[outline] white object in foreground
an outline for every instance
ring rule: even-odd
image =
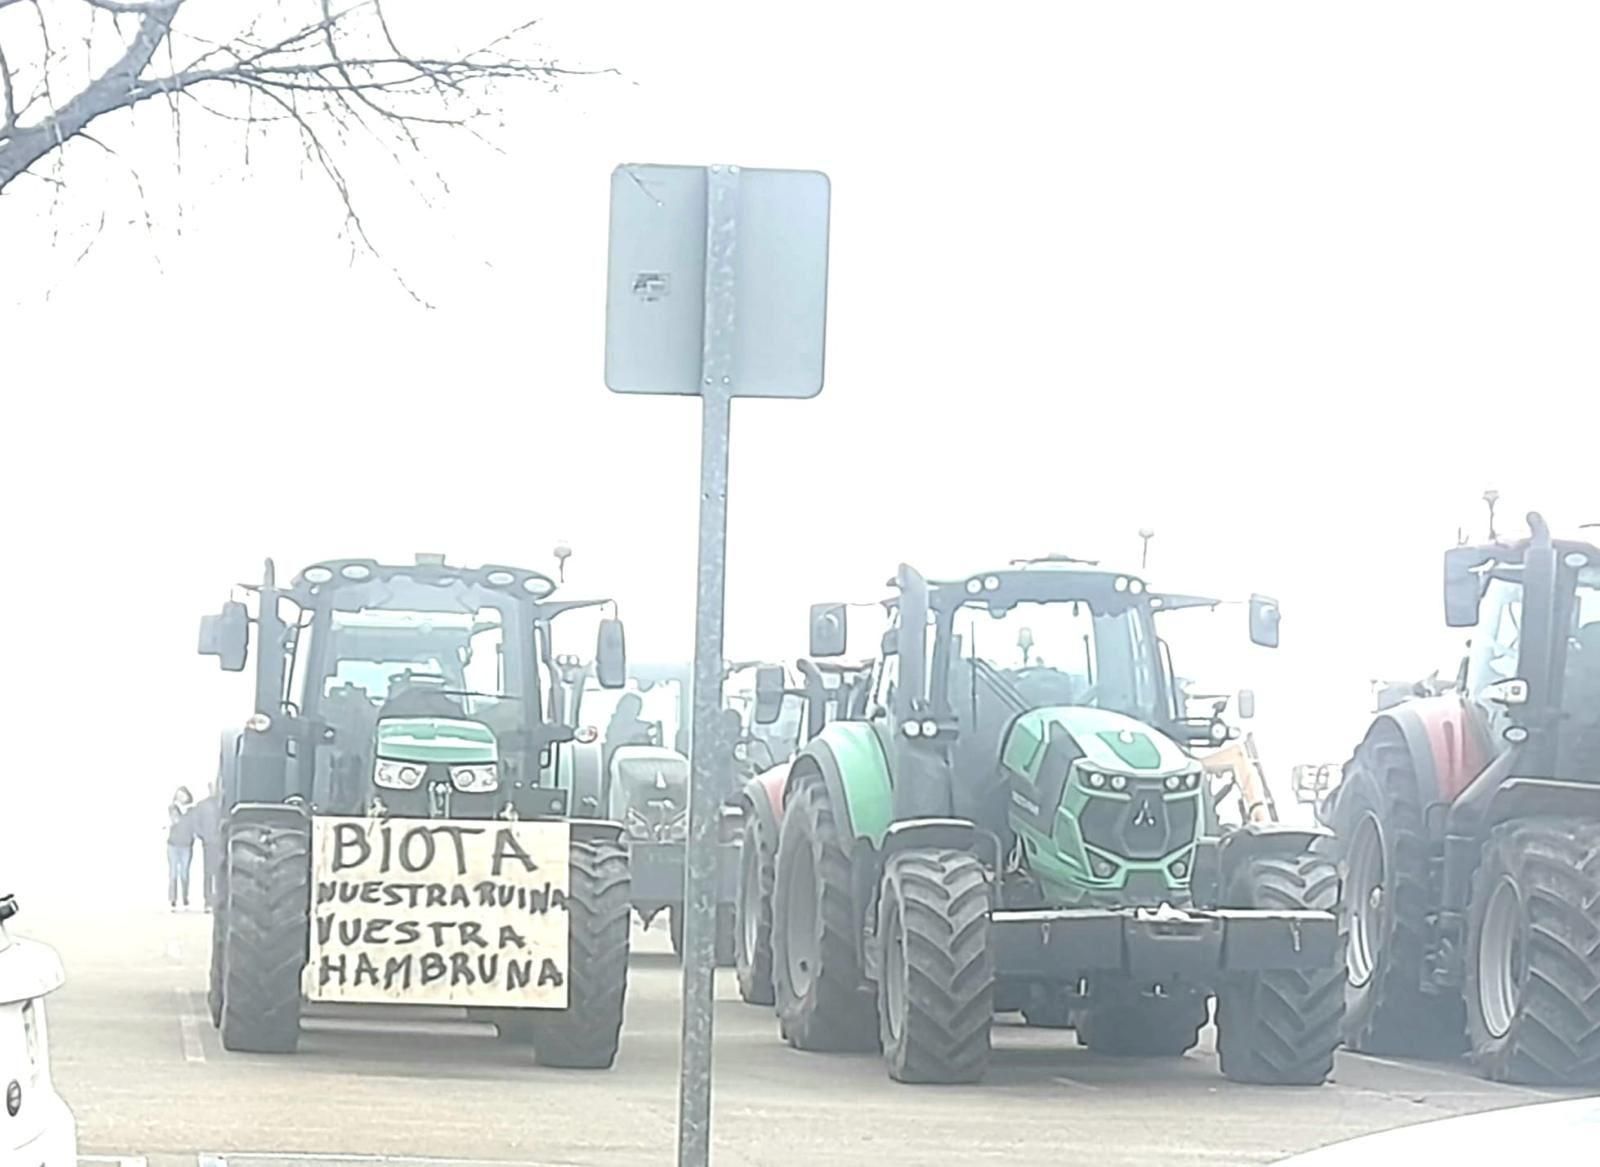
[[[1453,1167],[1501,1167],[1531,1159],[1541,1167],[1576,1167],[1593,1163],[1600,1144],[1600,1097],[1515,1106],[1499,1110],[1440,1119],[1359,1137],[1279,1161],[1279,1167],[1412,1167],[1422,1164],[1449,1164]]]
[[[9,935],[5,922],[17,913],[14,899],[0,895],[0,1093],[0,1164],[33,1167],[75,1167],[77,1152],[76,1124],[72,1113],[56,1091],[51,1079],[44,997],[64,983],[63,967],[55,951],[44,944]]]

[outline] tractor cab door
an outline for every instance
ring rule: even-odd
[[[1519,676],[1521,664],[1523,600],[1523,584],[1519,581],[1491,577],[1482,602],[1479,621],[1473,633],[1466,669],[1466,700],[1472,712],[1470,723],[1479,733],[1487,755],[1498,754],[1504,747],[1503,731],[1510,723],[1512,711],[1502,702],[1492,699],[1492,686]]]

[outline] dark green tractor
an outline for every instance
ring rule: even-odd
[[[202,622],[199,648],[229,671],[243,671],[254,647],[254,699],[242,728],[224,734],[219,771],[224,861],[215,913],[209,1005],[226,1049],[290,1053],[297,1047],[303,1004],[321,1002],[457,1005],[496,1026],[504,1039],[531,1044],[541,1064],[577,1068],[609,1067],[616,1054],[626,986],[630,904],[628,855],[618,823],[605,821],[579,753],[560,678],[569,661],[553,654],[553,628],[564,613],[609,601],[551,599],[556,583],[543,573],[504,566],[461,568],[421,555],[411,566],[356,559],[315,563],[280,588],[270,561],[251,605],[233,600]],[[607,687],[622,685],[625,668],[621,622],[601,619],[595,670]]]
[[[1336,924],[1338,872],[1311,848],[1321,833],[1256,823],[1219,833],[1201,763],[1184,748],[1227,741],[1231,731],[1217,719],[1186,719],[1157,625],[1159,612],[1217,601],[1152,594],[1135,575],[1049,564],[932,583],[908,566],[898,572],[883,649],[858,714],[825,723],[787,770],[775,867],[772,978],[783,1035],[808,1051],[881,1048],[892,1077],[909,1082],[972,1082],[988,1068],[994,1014],[1019,1010],[1032,1025],[1072,1026],[1090,1050],[1126,1056],[1180,1055],[1194,1046],[1215,1002],[1221,1071],[1238,1082],[1320,1084],[1330,1073],[1342,1012],[1342,968]],[[812,655],[832,657],[844,649],[845,608],[820,604],[812,613]],[[1257,596],[1250,603],[1251,640],[1272,647],[1278,640],[1277,605]]]

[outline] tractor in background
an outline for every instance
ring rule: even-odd
[[[1457,546],[1444,555],[1444,616],[1449,627],[1471,629],[1471,644],[1456,687],[1440,694],[1406,696],[1379,711],[1319,813],[1336,831],[1335,851],[1344,879],[1344,927],[1348,934],[1345,1042],[1357,1051],[1408,1055],[1454,1053],[1466,1045],[1479,1072],[1495,1080],[1556,1085],[1600,1085],[1600,546],[1553,537],[1542,517],[1532,514],[1526,539]]]
[[[1106,1054],[1178,1056],[1193,1047],[1216,999],[1221,1070],[1237,1082],[1319,1084],[1330,1073],[1343,1004],[1336,918],[1338,873],[1314,848],[1322,834],[1255,820],[1212,836],[1204,767],[1184,746],[1224,746],[1232,733],[1218,717],[1188,717],[1156,627],[1158,612],[1219,601],[1152,593],[1136,575],[1053,560],[936,583],[902,565],[887,603],[891,626],[866,677],[840,686],[834,709],[782,775],[771,893],[771,982],[782,1035],[805,1051],[881,1049],[891,1076],[905,1082],[973,1082],[987,1070],[994,1013],[1020,1010],[1031,1025],[1072,1026],[1087,1047]],[[835,658],[845,649],[845,607],[819,604],[812,610],[812,658]],[[1270,648],[1278,642],[1278,606],[1259,595],[1250,599],[1250,639]]]
[[[689,805],[692,670],[688,665],[640,664],[630,666],[626,685],[622,689],[604,690],[587,670],[573,673],[573,705],[579,727],[581,765],[595,776],[594,800],[607,818],[623,824],[623,839],[629,849],[634,911],[647,929],[664,912],[672,949],[680,957],[683,951],[686,855]],[[720,966],[732,965],[734,957],[735,896],[738,867],[738,812],[726,806],[719,833],[716,959]],[[736,781],[728,778],[730,796]],[[728,709],[730,721],[740,715]]]
[[[740,997],[748,1003],[769,1006],[775,1002],[772,974],[773,889],[784,794],[791,764],[802,745],[814,739],[828,721],[836,717],[861,717],[865,711],[866,686],[871,674],[871,662],[849,665],[801,658],[796,664],[799,683],[781,663],[754,666],[744,745],[759,736],[767,743],[763,767],[751,766],[736,803],[741,813],[740,860],[735,932],[735,965]]]
[[[352,558],[314,563],[282,587],[269,560],[252,605],[233,599],[201,623],[199,650],[233,673],[245,670],[254,644],[254,697],[243,727],[224,733],[217,784],[224,815],[221,886],[214,914],[209,1003],[225,1049],[286,1054],[297,1048],[303,1003],[343,998],[395,1004],[504,999],[510,1007],[468,1009],[513,1042],[530,1044],[539,1064],[601,1069],[614,1063],[622,1023],[629,938],[629,864],[620,829],[588,795],[560,675],[573,664],[553,652],[553,627],[566,613],[610,601],[552,599],[557,583],[541,572],[505,566],[456,567],[431,554],[405,566]],[[521,914],[497,934],[440,925],[461,943],[449,959],[429,949],[429,909],[453,911],[460,920],[487,907]],[[529,1006],[532,962],[519,956],[534,928],[542,926],[565,953],[566,967],[536,966],[553,1005]],[[624,684],[623,625],[608,617],[599,621],[595,674],[606,688]],[[467,854],[493,839],[493,867],[468,871]],[[349,946],[313,970],[312,949],[336,942]],[[376,873],[357,885],[335,878],[342,866]],[[545,872],[529,857],[541,846]]]

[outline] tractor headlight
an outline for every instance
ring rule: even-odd
[[[1202,778],[1201,772],[1197,771],[1188,774],[1184,776],[1184,789],[1191,791],[1198,790],[1201,784]]]
[[[407,790],[414,789],[420,784],[424,775],[424,767],[417,763],[379,759],[376,764],[374,774],[374,781],[377,786],[389,789]]]
[[[1126,790],[1128,783],[1126,776],[1118,774],[1110,777],[1110,786],[1112,790],[1120,792]]]
[[[1167,791],[1172,792],[1178,791],[1181,787],[1184,780],[1183,776],[1177,775],[1170,775],[1164,781],[1164,786]]]
[[[477,765],[451,767],[451,781],[456,790],[465,793],[484,793],[493,791],[498,788],[497,766],[494,762]]]
[[[1087,785],[1094,789],[1101,789],[1105,788],[1107,780],[1105,775],[1101,773],[1091,771],[1085,773],[1084,778]]]

